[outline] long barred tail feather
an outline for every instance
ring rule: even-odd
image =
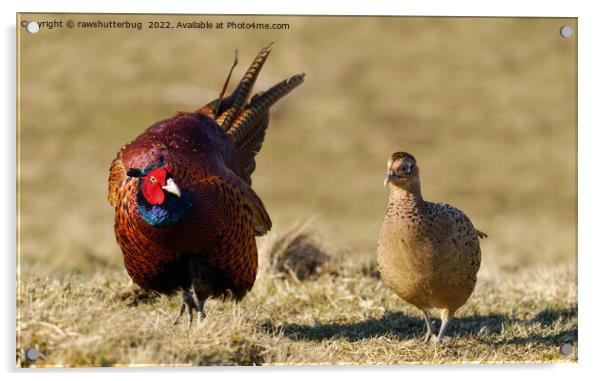
[[[254,158],[261,148],[269,122],[269,108],[280,99],[302,83],[304,78],[304,74],[298,74],[277,84],[265,92],[255,95],[251,101],[233,122],[231,128],[226,132],[230,137],[238,149],[239,155],[249,182],[250,184],[250,176],[255,168],[255,162]]]
[[[268,90],[254,96],[251,101],[237,117],[232,124],[231,128],[227,132],[238,147],[239,147],[254,130],[271,106],[303,82],[304,74],[298,74],[275,85]]]
[[[240,161],[245,173],[247,182],[250,183],[250,176],[255,168],[255,157],[262,145],[269,122],[269,108],[275,103],[303,82],[305,74],[298,74],[276,84],[266,91],[255,94],[248,103],[247,103],[259,73],[272,50],[273,42],[260,50],[260,51],[233,92],[229,96],[224,97],[232,72],[238,61],[237,54],[221,92],[218,98],[203,107],[199,111],[213,118],[226,134],[230,137],[231,141],[238,150]]]
[[[229,71],[228,75],[218,98],[215,103],[213,111],[214,116],[220,115],[221,111],[222,102],[225,92],[227,89],[232,73],[238,62],[238,53],[236,49],[235,52],[235,56],[234,61]],[[230,108],[231,105],[226,106]],[[231,104],[231,98],[229,100]]]
[[[269,114],[267,111],[264,116],[252,133],[248,138],[244,140],[238,148],[239,156],[243,167],[247,182],[251,185],[251,175],[254,171],[256,166],[255,157],[259,151],[264,140],[269,122]]]
[[[252,88],[271,50],[273,43],[270,43],[269,45],[260,50],[253,62],[247,70],[244,76],[230,96],[232,103],[230,107],[222,113],[217,115],[217,122],[225,131],[229,130],[232,122],[239,113],[248,99],[252,90]]]

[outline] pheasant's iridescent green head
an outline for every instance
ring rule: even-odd
[[[139,177],[139,186],[137,199],[138,203],[138,208],[143,219],[149,224],[153,226],[166,227],[171,226],[183,218],[190,207],[190,203],[186,194],[181,191],[178,185],[172,169],[161,159],[159,163],[150,166],[143,169],[139,168],[132,168],[128,170],[128,177]]]

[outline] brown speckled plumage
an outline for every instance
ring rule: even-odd
[[[441,340],[447,326],[455,313],[466,301],[473,292],[481,262],[481,255],[479,239],[485,237],[483,233],[474,228],[468,217],[459,210],[448,204],[434,203],[423,200],[421,194],[419,172],[415,158],[410,154],[399,152],[392,155],[389,160],[385,184],[390,184],[390,194],[385,218],[380,232],[378,246],[378,263],[383,280],[399,297],[418,308],[423,312],[427,325],[427,339],[431,338],[433,328],[428,313],[428,308],[442,309],[442,328],[434,341]]]
[[[254,158],[261,146],[269,120],[268,108],[302,82],[304,75],[298,75],[278,84],[247,102],[254,83],[271,49],[271,44],[261,51],[230,97],[216,99],[196,112],[178,114],[172,118],[156,123],[131,142],[122,147],[110,167],[108,200],[115,208],[115,234],[123,253],[125,267],[135,283],[144,288],[168,294],[183,290],[184,295],[180,315],[187,306],[191,317],[193,309],[199,311],[201,317],[204,300],[212,296],[233,296],[239,300],[254,285],[257,269],[257,252],[255,236],[267,233],[271,227],[270,218],[261,200],[251,188],[251,174],[255,168]],[[157,166],[167,178],[160,184],[158,198],[148,198],[141,187],[161,181],[160,176],[151,176]],[[195,292],[199,304],[193,300],[190,288]]]

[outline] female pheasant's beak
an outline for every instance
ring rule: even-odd
[[[385,178],[384,182],[384,186],[385,186],[391,181],[392,181],[395,176],[394,172],[392,170],[388,170],[388,171]]]
[[[162,189],[179,197],[181,196],[181,192],[179,188],[172,177],[166,180],[166,185],[162,187]]]

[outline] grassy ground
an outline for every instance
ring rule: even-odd
[[[171,322],[178,307],[178,299],[138,293],[123,270],[103,271],[90,276],[72,275],[61,278],[35,278],[23,285],[25,298],[20,302],[22,335],[21,346],[38,348],[44,356],[34,364],[17,355],[21,365],[107,366],[128,364],[143,365],[169,364],[188,365],[225,364],[259,365],[263,364],[354,363],[366,364],[409,363],[575,361],[577,340],[576,276],[572,267],[555,265],[538,266],[513,272],[500,272],[483,268],[475,294],[462,309],[449,332],[450,339],[437,346],[423,343],[424,323],[416,310],[396,297],[380,280],[373,262],[357,263],[340,257],[324,264],[320,274],[301,280],[289,272],[280,272],[268,264],[269,248],[262,250],[262,268],[255,289],[239,304],[214,300],[207,304],[207,318],[190,329],[183,322],[174,327]],[[571,356],[562,356],[558,349],[562,343],[572,343],[575,347]]]
[[[44,357],[35,364],[197,363],[352,362],[575,360],[558,356],[558,344],[577,341],[576,260],[576,39],[559,38],[560,25],[576,25],[575,20],[563,19],[292,17],[273,16],[260,20],[291,24],[287,31],[146,30],[142,31],[54,29],[20,36],[19,278],[18,293],[19,314],[18,350],[38,345]],[[254,187],[267,206],[277,232],[314,217],[312,229],[318,232],[325,252],[334,257],[333,272],[298,282],[264,268],[253,291],[239,306],[210,302],[208,319],[190,332],[183,327],[170,328],[167,315],[175,312],[177,301],[161,298],[134,306],[119,297],[129,285],[112,229],[113,212],[106,201],[108,166],[118,149],[148,126],[181,110],[193,110],[216,97],[231,62],[234,49],[238,49],[240,65],[233,75],[238,78],[259,48],[272,40],[277,43],[257,84],[258,91],[296,72],[306,72],[306,83],[273,109],[271,125],[254,174]],[[425,347],[416,339],[422,328],[414,311],[391,294],[373,273],[376,239],[387,201],[382,179],[388,154],[405,149],[418,157],[425,199],[448,202],[462,209],[490,238],[483,242],[483,264],[477,288],[451,332],[454,339],[440,348]],[[28,16],[24,19],[125,19],[147,22],[151,16]],[[260,19],[241,16],[174,16],[171,20],[256,21]]]

